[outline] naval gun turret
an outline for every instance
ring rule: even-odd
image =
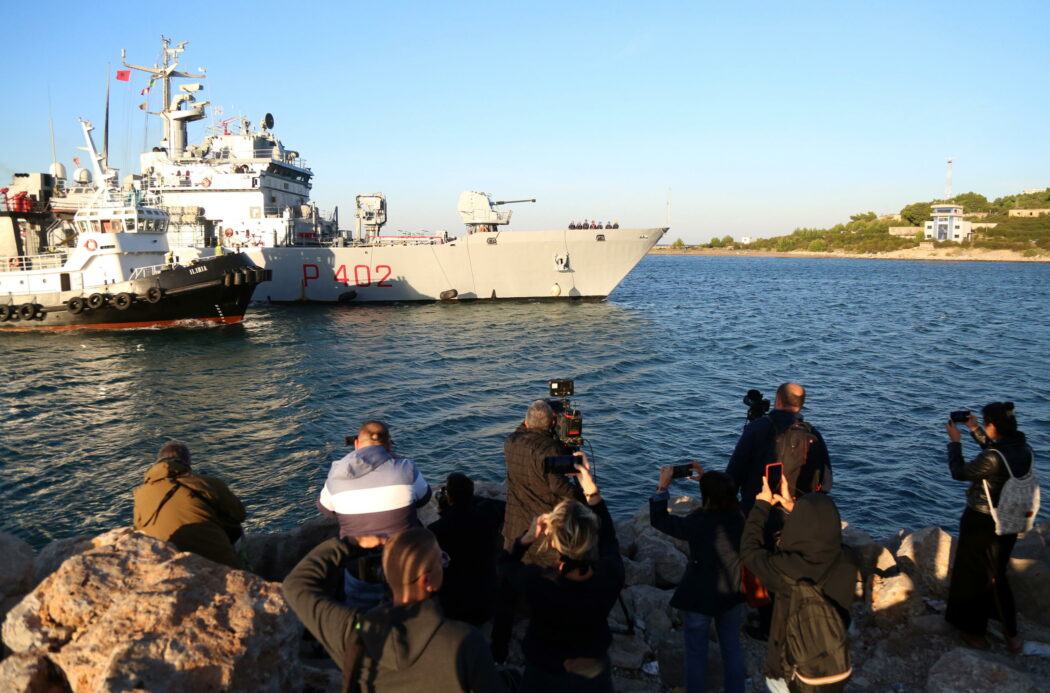
[[[457,209],[463,222],[467,227],[468,233],[481,232],[491,232],[496,230],[496,226],[509,224],[513,210],[499,211],[494,207],[501,205],[527,202],[536,203],[535,199],[510,200],[492,202],[490,194],[471,191],[463,191],[460,196]]]
[[[385,195],[381,193],[373,194],[360,194],[356,196],[356,240],[363,241],[375,241],[386,221],[386,215],[387,211]]]

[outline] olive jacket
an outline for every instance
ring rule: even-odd
[[[188,466],[174,460],[159,460],[146,472],[143,485],[134,490],[134,528],[158,539],[171,542],[181,551],[193,552],[216,562],[238,569],[245,568],[231,541],[230,534],[239,532],[246,515],[243,505],[222,481],[214,477],[193,474]]]

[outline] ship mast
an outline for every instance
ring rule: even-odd
[[[183,52],[188,42],[182,42],[175,44],[174,48],[170,47],[171,39],[162,36],[163,50],[163,66],[147,67],[126,63],[126,49],[121,51],[122,62],[125,67],[149,73],[153,79],[162,81],[162,111],[158,114],[165,120],[165,138],[167,145],[169,158],[176,160],[183,156],[187,138],[187,123],[206,118],[204,111],[209,102],[196,103],[193,94],[204,87],[200,84],[190,84],[180,85],[180,89],[183,93],[172,98],[171,78],[204,79],[206,75],[203,70],[198,74],[177,71],[178,55]],[[184,103],[189,107],[184,110],[179,107]]]

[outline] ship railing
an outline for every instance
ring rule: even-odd
[[[0,257],[0,271],[27,271],[45,269],[56,269],[64,266],[68,253],[63,251],[41,255],[16,256]]]
[[[131,280],[141,279],[149,277],[160,273],[165,268],[169,266],[166,264],[155,265],[138,267],[134,269],[130,277]]]

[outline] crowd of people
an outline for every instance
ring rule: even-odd
[[[554,434],[556,415],[546,400],[531,403],[521,424],[504,442],[507,488],[506,503],[476,496],[473,481],[461,472],[450,474],[436,493],[440,519],[423,528],[417,511],[431,501],[432,489],[412,460],[397,453],[385,423],[365,421],[353,442],[355,450],[333,462],[316,506],[339,523],[339,536],[317,545],[285,578],[284,591],[291,608],[343,672],[343,691],[613,691],[609,616],[625,586],[625,569],[614,524],[586,454],[568,447]],[[832,497],[832,464],[822,435],[802,417],[805,389],[787,382],[777,390],[774,408],[747,423],[725,470],[706,470],[698,463],[662,467],[649,502],[652,527],[689,545],[689,561],[670,602],[682,615],[687,691],[705,691],[710,630],[718,637],[725,691],[744,692],[747,676],[741,637],[767,641],[766,684],[769,691],[841,691],[851,674],[848,631],[859,574],[857,557],[842,544],[840,514]],[[1002,509],[1011,493],[1009,479],[1024,479],[1035,463],[1010,403],[994,402],[983,408],[983,427],[973,415],[948,421],[948,465],[953,479],[971,482],[952,573],[946,617],[969,647],[986,648],[988,620],[1000,620],[1009,651],[1022,649],[1006,568],[1017,534]],[[221,480],[194,474],[187,445],[165,443],[134,496],[136,529],[233,568],[246,568],[235,546],[245,509]],[[670,488],[676,480],[699,482],[700,507],[685,516],[669,512]],[[506,665],[514,623],[526,618],[523,672]],[[967,428],[982,451],[969,463],[964,461],[959,424]],[[571,454],[569,473],[554,472],[550,459]]]
[[[585,219],[585,220],[581,222],[571,221],[568,226],[569,230],[603,229],[618,229],[619,225],[618,221],[614,222],[605,222],[603,226],[602,222],[594,220],[589,221]]]

